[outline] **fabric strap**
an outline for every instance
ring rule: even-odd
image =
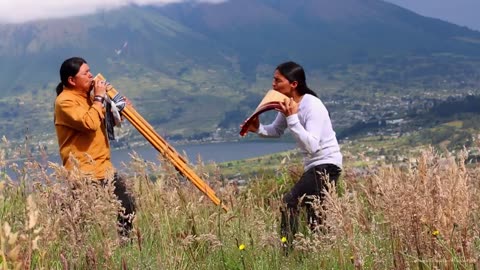
[[[109,140],[115,140],[114,126],[121,127],[121,116],[120,114],[126,106],[126,98],[117,93],[114,97],[110,99],[110,97],[106,94],[105,100],[106,116],[105,114],[106,127]]]

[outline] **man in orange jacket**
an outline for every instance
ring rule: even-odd
[[[124,213],[119,213],[119,232],[121,236],[128,236],[132,228],[132,219],[135,212],[134,198],[126,191],[125,180],[116,173],[111,162],[111,156],[110,147],[107,135],[105,120],[104,98],[106,93],[106,81],[93,81],[93,76],[87,63],[83,58],[73,57],[64,61],[60,69],[60,75],[61,81],[56,89],[57,97],[55,101],[54,120],[62,162],[66,169],[70,170],[74,167],[71,155],[77,160],[80,171],[84,174],[99,182],[104,183],[113,176],[115,188],[114,192],[124,209]],[[93,87],[93,100],[88,96]]]

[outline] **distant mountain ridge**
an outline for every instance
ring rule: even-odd
[[[270,88],[270,77],[276,64],[292,59],[304,65],[309,72],[329,75],[335,83],[336,75],[348,74],[343,64],[375,65],[380,62],[387,65],[379,71],[393,73],[385,80],[410,82],[401,65],[391,67],[391,63],[420,58],[426,74],[445,76],[438,64],[455,64],[457,60],[462,62],[452,70],[470,70],[471,61],[480,61],[480,33],[435,19],[427,18],[381,0],[231,0],[218,4],[207,4],[186,2],[159,7],[132,6],[92,15],[65,19],[46,20],[17,25],[0,25],[0,91],[7,105],[10,97],[45,93],[42,110],[51,111],[49,100],[53,100],[53,87],[58,81],[58,67],[65,58],[76,55],[85,57],[94,72],[101,72],[136,103],[138,108],[155,126],[176,134],[183,134],[215,131],[217,126],[233,126],[256,105],[263,90]],[[45,117],[42,131],[51,132],[51,113],[40,114],[31,108],[16,115]],[[354,72],[350,79],[360,84],[376,82],[377,70],[369,77],[357,78]],[[435,64],[425,68],[424,60],[433,55],[447,55],[447,60],[436,60]],[[17,134],[22,129],[18,123],[14,128],[3,123],[2,133]],[[5,106],[0,113],[11,116],[13,107]],[[472,69],[472,75],[478,76],[477,70]],[[38,127],[29,127],[32,132]]]
[[[262,61],[269,60],[271,47],[261,45],[275,45],[276,55],[294,56],[317,65],[336,63],[361,52],[374,56],[386,54],[403,53],[459,52],[479,57],[478,41],[480,41],[480,33],[435,19],[427,18],[386,2],[374,0],[341,0],[333,2],[327,0],[277,1],[233,0],[221,4],[209,6],[193,5],[188,3],[172,5],[159,9],[160,13],[195,30],[222,41],[240,51],[254,48],[257,55],[263,55]],[[310,52],[315,52],[316,57],[310,61]],[[346,57],[339,57],[341,51],[346,53]],[[470,37],[475,42],[470,42],[464,37]]]

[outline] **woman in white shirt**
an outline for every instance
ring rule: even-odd
[[[248,131],[256,133],[262,137],[280,137],[284,132],[288,128],[293,135],[303,156],[304,162],[304,173],[291,190],[284,195],[283,200],[287,209],[282,208],[281,234],[291,242],[298,228],[299,199],[306,195],[300,205],[306,206],[309,226],[313,230],[320,224],[321,218],[317,216],[311,206],[312,196],[317,196],[322,202],[326,186],[326,178],[334,185],[340,176],[342,165],[342,157],[327,109],[315,93],[307,87],[304,69],[298,64],[294,62],[286,62],[279,65],[275,70],[272,85],[273,89],[287,96],[283,102],[274,121],[268,125],[262,125],[257,117],[249,124]]]

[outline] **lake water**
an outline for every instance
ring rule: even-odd
[[[194,164],[199,156],[204,163],[217,162],[215,163],[251,158],[294,149],[296,144],[292,142],[277,142],[269,140],[264,141],[246,142],[233,142],[215,143],[180,145],[172,144],[176,151],[183,155],[185,152],[187,159]],[[159,152],[150,145],[146,145],[132,149],[112,150],[112,161],[115,167],[120,170],[123,168],[123,163],[129,164],[131,158],[129,154],[134,151],[144,160],[153,162],[158,164],[158,158]],[[52,155],[47,160],[57,163],[61,163],[59,155]],[[13,172],[8,167],[5,172],[13,179],[17,178]],[[39,162],[45,164],[45,162],[41,162],[39,157]],[[22,162],[15,162],[18,164]]]
[[[295,143],[291,142],[275,142],[269,141],[261,142],[255,141],[257,142],[236,142],[214,143],[201,144],[181,145],[172,145],[179,153],[186,156],[191,163],[195,163],[199,156],[204,163],[216,162],[217,163],[229,161],[245,159],[295,149]],[[158,162],[158,152],[152,146],[148,145],[140,148],[125,150],[118,150],[112,151],[112,161],[117,168],[123,162],[131,160],[128,154],[134,151],[144,159],[149,161]]]

